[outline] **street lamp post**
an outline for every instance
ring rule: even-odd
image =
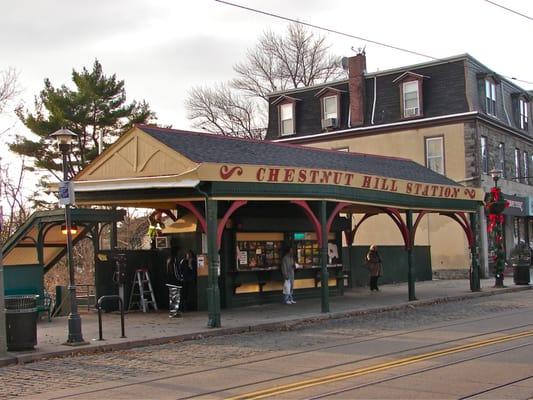
[[[495,252],[495,263],[494,267],[495,283],[495,287],[504,287],[503,280],[504,280],[505,258],[503,243],[503,231],[502,226],[504,218],[502,214],[506,206],[506,202],[504,199],[500,189],[498,186],[498,181],[501,177],[502,171],[494,169],[489,172],[494,181],[494,186],[490,192],[489,199],[486,206],[488,211],[489,220],[488,231],[493,233],[493,244]]]
[[[80,345],[87,344],[83,339],[81,325],[81,318],[78,312],[77,304],[75,280],[72,246],[72,229],[70,206],[72,202],[72,191],[70,187],[68,172],[68,156],[71,149],[71,144],[73,139],[77,138],[77,135],[68,129],[60,129],[49,136],[57,140],[59,149],[62,154],[63,181],[60,187],[60,203],[65,205],[65,218],[67,245],[67,265],[69,273],[69,286],[68,286],[70,301],[70,313],[68,317],[68,338],[65,344],[70,345]]]

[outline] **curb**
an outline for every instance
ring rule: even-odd
[[[409,308],[414,308],[444,303],[461,301],[469,299],[522,291],[531,290],[533,286],[518,286],[499,289],[488,288],[482,291],[466,293],[462,295],[438,297],[424,300],[418,300],[394,305],[322,314],[301,318],[230,328],[224,328],[208,329],[194,333],[185,334],[155,338],[135,340],[127,342],[104,344],[97,344],[90,347],[74,348],[44,353],[16,355],[9,352],[5,358],[0,358],[0,367],[15,364],[24,364],[47,359],[101,353],[113,351],[124,350],[141,347],[209,338],[251,332],[261,332],[291,330],[330,320],[340,319],[381,313]]]

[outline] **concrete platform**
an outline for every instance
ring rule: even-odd
[[[344,296],[330,297],[330,313],[322,313],[320,298],[302,300],[293,305],[285,305],[281,303],[222,310],[221,317],[222,327],[213,329],[207,328],[207,312],[184,313],[181,318],[169,318],[166,311],[145,313],[139,312],[126,313],[126,338],[120,338],[120,315],[116,313],[103,314],[103,333],[104,341],[98,341],[98,326],[97,313],[93,311],[81,310],[83,337],[89,344],[75,347],[63,345],[67,337],[67,317],[54,318],[50,323],[45,318],[38,322],[38,345],[34,351],[8,353],[8,358],[0,358],[0,365],[15,363],[25,363],[46,358],[120,349],[178,341],[258,330],[278,330],[321,321],[325,319],[346,317],[379,312],[407,307],[413,307],[448,301],[458,301],[474,297],[489,296],[513,291],[530,290],[531,286],[514,286],[512,279],[506,278],[505,283],[508,287],[501,289],[493,289],[494,279],[481,280],[482,291],[474,293],[470,291],[468,280],[439,280],[416,283],[417,301],[408,302],[407,284],[382,285],[379,292],[370,292],[367,288],[347,289]]]

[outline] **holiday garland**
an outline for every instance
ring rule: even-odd
[[[500,189],[497,187],[493,187],[487,197],[485,204],[485,209],[488,216],[488,224],[487,229],[489,234],[492,234],[496,259],[496,263],[494,268],[494,272],[497,279],[503,279],[503,275],[505,267],[505,254],[503,244],[503,231],[504,215],[502,214],[505,208],[509,206],[508,202],[504,199]]]

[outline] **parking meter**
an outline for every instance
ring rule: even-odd
[[[124,296],[124,286],[126,282],[127,258],[126,254],[122,253],[117,253],[114,258],[115,260],[115,268],[116,268],[113,279],[118,285],[119,295],[123,302],[125,301]]]

